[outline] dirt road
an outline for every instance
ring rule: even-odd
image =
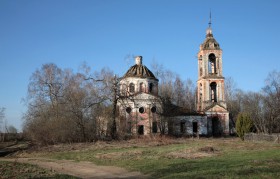
[[[16,161],[22,163],[27,163],[37,165],[40,167],[56,171],[57,173],[66,174],[86,179],[113,179],[117,178],[124,179],[135,179],[133,178],[141,179],[145,179],[150,177],[144,175],[139,172],[130,172],[122,168],[111,166],[99,166],[94,164],[90,162],[77,162],[69,160],[56,160],[40,158],[20,158],[14,159],[0,158],[1,161],[12,161],[12,162]]]

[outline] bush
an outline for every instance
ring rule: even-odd
[[[252,131],[253,123],[253,121],[251,119],[250,115],[249,115],[245,113],[239,113],[237,118],[236,125],[236,131],[238,136],[243,140],[244,140],[244,137],[245,133],[248,133]]]

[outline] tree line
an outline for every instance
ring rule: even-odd
[[[83,142],[103,139],[104,137],[115,138],[115,118],[118,114],[116,107],[116,100],[118,99],[119,91],[115,89],[119,78],[115,76],[112,70],[104,68],[99,71],[93,71],[85,63],[79,72],[75,72],[71,69],[61,69],[56,64],[50,63],[43,65],[31,75],[28,86],[28,94],[25,100],[27,107],[27,111],[23,117],[24,121],[23,130],[25,135],[32,140],[45,144],[63,142]],[[168,101],[180,106],[184,106],[193,111],[195,106],[194,100],[195,92],[195,86],[191,80],[183,81],[178,75],[168,70],[163,69],[162,66],[155,63],[153,68],[156,72],[156,75],[159,79],[159,96]]]
[[[246,92],[240,89],[236,88],[236,85],[233,79],[231,78],[226,79],[225,89],[226,87],[225,93],[227,101],[228,109],[230,113],[230,118],[233,119],[233,127],[236,121],[241,125],[241,128],[245,126],[252,126],[250,127],[244,127],[247,129],[246,132],[251,132],[271,134],[272,133],[280,133],[280,71],[275,70],[269,73],[267,77],[264,81],[264,86],[260,91],[256,92]],[[252,125],[248,124],[252,122]],[[239,130],[237,127],[237,131]]]
[[[52,144],[62,142],[84,142],[97,140],[107,138],[115,138],[115,119],[118,115],[118,111],[116,108],[116,102],[119,92],[117,86],[119,77],[115,76],[112,70],[104,68],[99,71],[92,71],[90,67],[84,64],[82,68],[76,72],[71,69],[62,69],[52,63],[43,65],[32,74],[28,86],[28,94],[25,99],[27,110],[23,117],[24,121],[23,132],[29,138],[37,142],[45,144]],[[274,71],[269,74],[265,82],[265,85],[260,92],[246,92],[237,88],[233,78],[226,79],[225,89],[225,93],[230,114],[232,128],[234,129],[238,114],[245,113],[249,115],[253,122],[253,126],[252,130],[256,132],[271,133],[280,131],[280,112],[279,108],[280,98],[280,72]],[[183,107],[190,112],[195,111],[195,107],[196,85],[189,79],[183,80],[175,73],[156,63],[155,62],[152,66],[152,70],[159,81],[159,95],[163,101],[167,101],[175,105]]]

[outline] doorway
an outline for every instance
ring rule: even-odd
[[[198,123],[196,122],[191,123],[193,124],[193,135],[197,135],[198,131]]]
[[[157,133],[158,131],[157,122],[153,122],[152,125],[152,131],[153,133]]]
[[[218,117],[213,117],[212,120],[212,133],[214,137],[220,137],[222,134],[222,128],[221,123]]]
[[[139,125],[138,128],[138,134],[140,135],[144,135],[144,126],[143,125]]]

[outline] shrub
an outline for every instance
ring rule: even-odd
[[[253,125],[253,121],[251,119],[250,115],[246,113],[239,113],[237,119],[236,124],[236,128],[237,134],[243,141],[244,139],[245,132],[246,133],[251,132],[252,130]]]

